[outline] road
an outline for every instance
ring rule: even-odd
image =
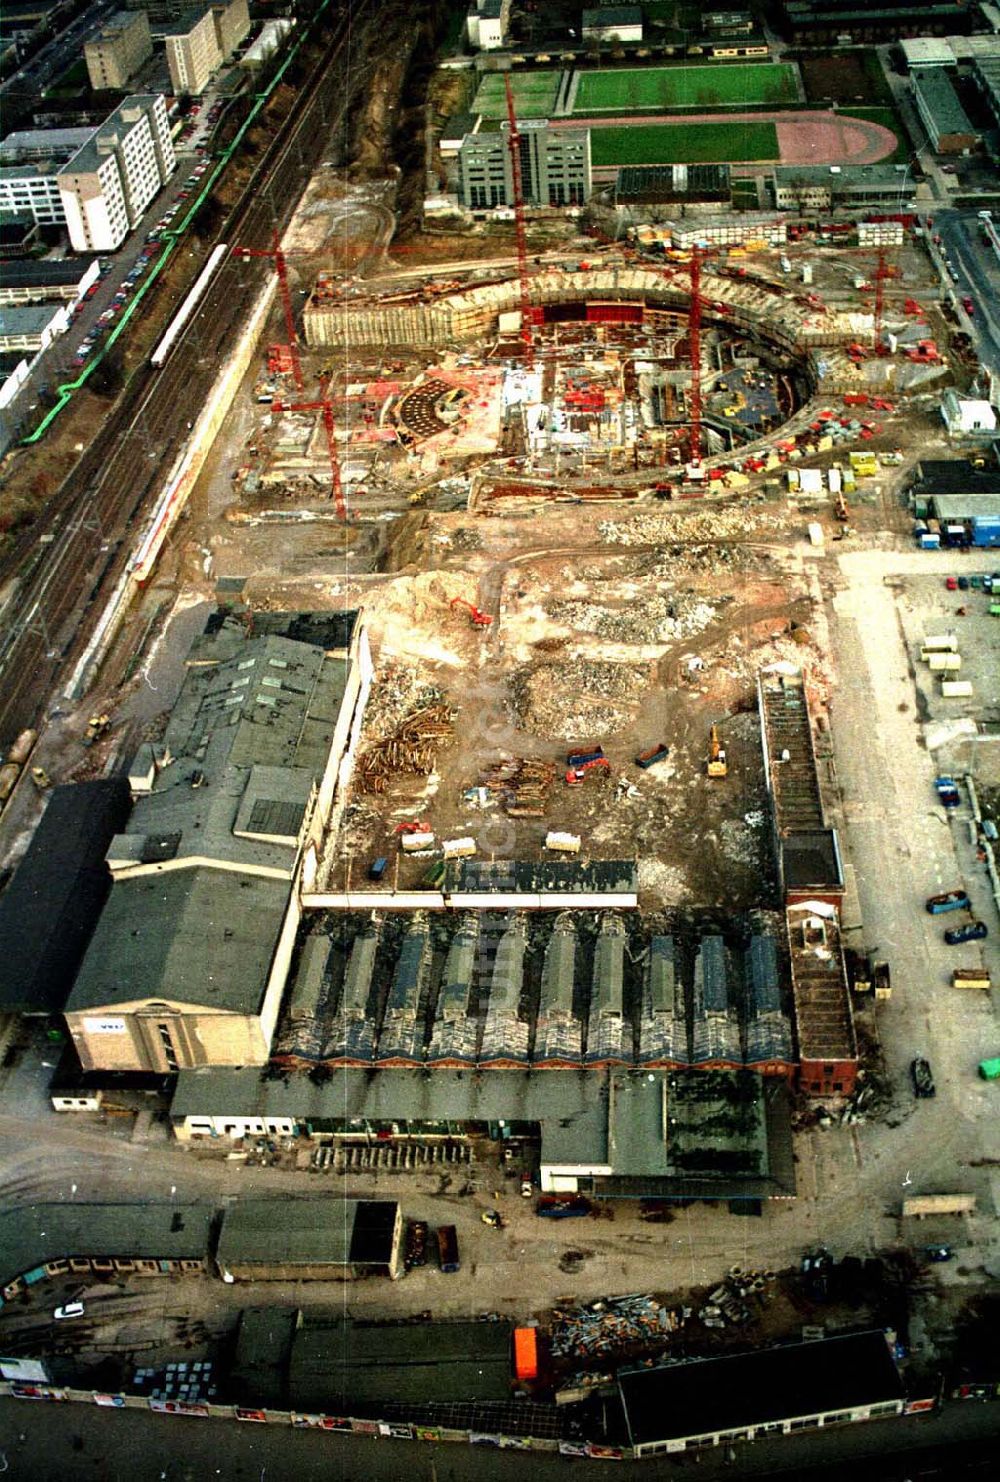
[[[226,1482],[348,1482],[398,1482],[403,1475],[413,1482],[521,1482],[526,1479],[575,1476],[565,1458],[543,1453],[504,1452],[485,1447],[371,1438],[217,1420],[167,1417],[136,1410],[109,1411],[79,1404],[41,1405],[0,1397],[0,1474],[14,1482],[194,1482],[217,1477]],[[901,1482],[983,1482],[995,1472],[996,1438],[1000,1433],[1000,1404],[969,1403],[950,1406],[939,1415],[857,1425],[738,1447],[731,1462],[722,1449],[680,1459],[661,1457],[615,1465],[613,1476],[631,1482],[650,1482],[692,1474],[706,1482],[713,1478],[782,1477],[807,1482]],[[591,1476],[592,1463],[580,1461],[581,1476]]]
[[[945,273],[945,282],[953,287],[958,299],[967,294],[974,301],[975,311],[969,318],[969,326],[978,355],[995,380],[1000,380],[1000,266],[990,246],[981,235],[977,213],[973,210],[947,210],[938,211],[934,219],[934,231],[941,236],[943,249],[955,268],[957,282]]]
[[[97,0],[67,26],[53,37],[4,83],[0,87],[0,106],[12,108],[25,99],[37,107],[39,99],[44,97],[45,89],[67,68],[71,61],[82,54],[82,45],[89,35],[106,16],[119,8],[118,0]]]

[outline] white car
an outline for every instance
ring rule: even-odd
[[[84,1315],[85,1309],[84,1303],[76,1301],[59,1307],[54,1310],[53,1316],[55,1320],[62,1320],[78,1318]]]

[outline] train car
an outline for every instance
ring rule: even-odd
[[[227,244],[219,244],[209,255],[205,266],[150,357],[151,364],[156,368],[162,367],[205,292],[211,280],[228,251]]]

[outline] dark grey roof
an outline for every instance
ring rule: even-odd
[[[724,164],[696,164],[692,165],[640,166],[623,167],[617,174],[616,195],[620,201],[666,201],[682,199],[726,199],[730,192],[730,168]]]
[[[584,9],[582,13],[582,25],[585,29],[589,27],[602,27],[632,25],[641,25],[643,17],[642,10],[639,6],[623,5],[619,6]]]
[[[0,900],[0,1011],[49,1014],[63,1010],[78,968],[112,884],[104,855],[113,836],[121,829],[129,812],[129,789],[122,777],[54,788],[28,850]]]
[[[149,999],[231,1013],[254,1014],[260,1006],[289,895],[288,881],[200,866],[119,879],[109,896],[66,1007],[67,1013]]]
[[[366,1406],[375,1402],[500,1400],[510,1396],[512,1324],[505,1322],[362,1323],[346,1319],[323,1322],[315,1318],[303,1321],[294,1336],[289,1373],[289,1403],[299,1410],[351,1414],[351,1404]]]
[[[0,1286],[46,1262],[69,1256],[130,1259],[204,1260],[208,1254],[210,1231],[216,1212],[215,1205],[201,1204],[97,1203],[67,1202],[11,1207],[0,1210]]]
[[[786,887],[801,889],[815,887],[843,889],[844,882],[836,830],[822,829],[787,834],[781,841],[783,877]]]
[[[719,1433],[763,1423],[844,1410],[903,1398],[903,1385],[883,1332],[879,1330],[659,1368],[619,1373],[619,1387],[632,1445]]]
[[[225,1211],[218,1246],[218,1261],[221,1268],[239,1265],[281,1266],[329,1264],[335,1266],[351,1264],[386,1265],[392,1256],[392,1236],[398,1208],[396,1201],[273,1199],[241,1199]]]
[[[977,131],[970,121],[949,78],[941,68],[920,68],[913,74],[912,85],[933,119],[939,133],[976,136]]]
[[[7,289],[71,286],[79,283],[91,267],[93,259],[83,258],[67,258],[59,261],[16,261],[4,262],[0,271],[0,287]]]
[[[506,894],[547,892],[602,893],[636,892],[638,883],[637,866],[632,860],[497,861],[493,862],[467,859],[450,863],[444,888],[451,894],[476,893]]]
[[[984,468],[977,468],[969,460],[961,459],[947,460],[921,459],[915,470],[916,477],[910,489],[911,495],[919,495],[927,498],[940,495],[1000,494],[1000,462]]]

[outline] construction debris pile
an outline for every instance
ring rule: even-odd
[[[585,1359],[638,1345],[644,1346],[670,1336],[679,1330],[690,1313],[690,1308],[664,1308],[649,1294],[630,1294],[577,1307],[554,1309],[550,1345],[553,1358],[573,1357]]]
[[[480,785],[493,797],[500,800],[507,815],[513,817],[543,817],[547,811],[549,796],[556,774],[556,766],[551,762],[507,756],[494,763],[482,774]]]
[[[583,601],[569,600],[558,602],[549,609],[554,621],[609,641],[629,643],[657,643],[672,642],[701,633],[714,619],[718,610],[715,605],[694,594],[667,595],[653,594],[641,603],[622,608],[609,608]]]
[[[575,658],[563,663],[543,664],[519,670],[511,677],[510,686],[514,709],[521,722],[535,733],[557,739],[574,740],[581,736],[613,733],[626,724],[649,681],[645,668],[591,659]]]
[[[740,502],[684,514],[641,513],[633,516],[626,522],[608,520],[600,522],[598,529],[601,538],[610,544],[627,546],[646,545],[667,545],[673,542],[724,540],[735,540],[776,533],[783,529],[783,522],[779,517],[756,505]]]

